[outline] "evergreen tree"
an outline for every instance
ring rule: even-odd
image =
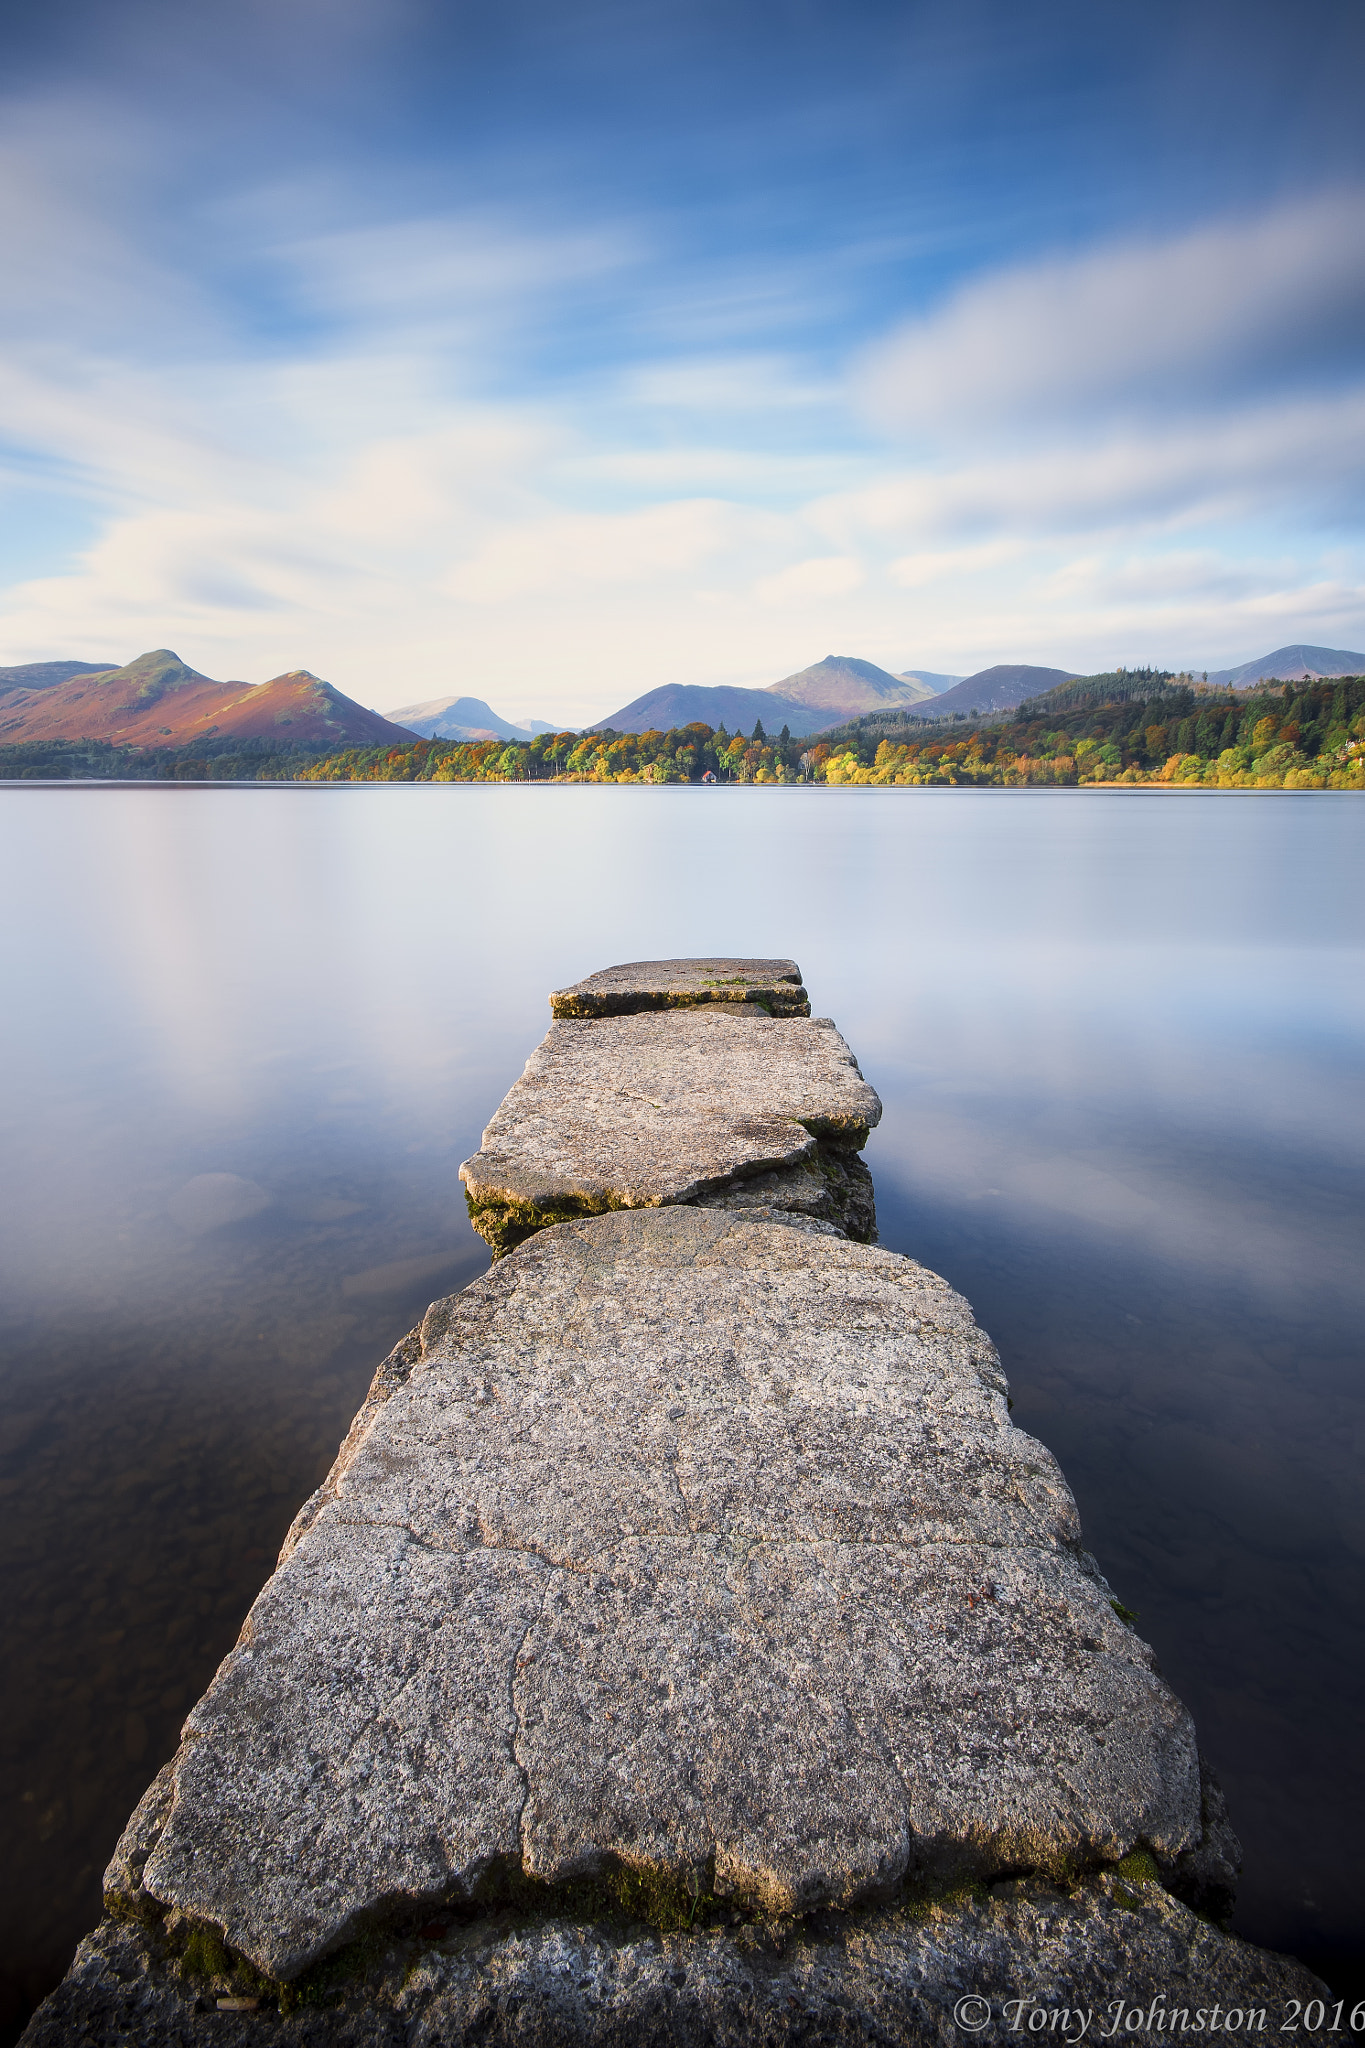
[[[756,720],[751,739],[751,743],[759,745],[766,744],[766,734],[762,725],[761,718]]]

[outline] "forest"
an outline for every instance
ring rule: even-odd
[[[1365,677],[1266,685],[1241,695],[1158,670],[1121,670],[1069,682],[1009,713],[986,719],[911,720],[899,709],[867,715],[812,739],[766,734],[760,721],[748,737],[700,723],[642,734],[562,731],[526,742],[425,740],[329,753],[303,748],[280,750],[267,741],[151,751],[83,741],[0,746],[0,779],[130,779],[154,781],[354,781],[787,784],[822,783],[829,786],[998,787],[1153,784],[1177,787],[1365,790]]]
[[[759,723],[748,737],[698,724],[637,735],[604,732],[546,734],[529,743],[415,741],[411,747],[348,750],[299,769],[302,780],[549,781],[644,783],[716,782],[750,784],[820,782],[832,786],[1029,786],[1151,783],[1222,788],[1365,789],[1365,678],[1265,687],[1241,696],[1158,671],[1118,671],[1069,683],[997,720],[911,721],[901,712],[876,712],[812,739],[770,738]]]

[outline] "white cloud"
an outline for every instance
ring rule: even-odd
[[[715,415],[728,413],[781,412],[842,404],[842,385],[834,380],[816,380],[795,363],[780,356],[755,352],[743,355],[684,357],[646,363],[626,373],[621,380],[621,400],[628,405]]]
[[[865,579],[862,564],[848,555],[806,559],[758,580],[753,590],[760,603],[772,606],[798,605],[808,601],[843,597],[860,588]]]
[[[638,241],[624,230],[535,232],[513,219],[463,215],[392,221],[277,241],[271,250],[291,295],[300,303],[352,325],[364,321],[461,329],[482,337],[497,310],[505,314],[566,287],[589,288],[640,258]],[[263,223],[293,211],[289,195],[267,191],[240,210],[247,219],[258,213]]]
[[[671,502],[617,515],[578,514],[533,520],[494,535],[469,559],[459,564],[444,581],[452,596],[485,605],[547,592],[577,594],[584,590],[675,579],[698,570],[737,537],[747,520],[741,511],[713,500]]]
[[[1250,386],[1311,375],[1358,358],[1358,336],[1365,309],[1365,193],[1347,189],[1285,206],[1257,220],[1206,225],[1164,241],[1131,242],[1037,261],[972,281],[929,315],[913,320],[867,353],[859,375],[861,398],[876,423],[929,442],[990,432],[1003,423],[1028,428],[1074,422],[1085,413],[1217,402]]]
[[[1023,551],[1022,544],[1013,540],[987,542],[983,545],[945,550],[920,549],[890,561],[887,572],[893,584],[906,589],[921,589],[985,572],[1017,560]]]

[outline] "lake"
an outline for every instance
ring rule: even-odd
[[[1000,1347],[1021,1424],[1055,1450],[1078,1498],[1089,1544],[1195,1718],[1247,1849],[1238,1930],[1311,1961],[1341,1995],[1365,1991],[1359,1863],[1363,1824],[1365,1313],[1364,803],[1351,795],[437,786],[101,786],[0,790],[6,980],[0,1268],[0,1492],[7,1613],[0,1784],[8,1833],[0,1877],[0,1967],[10,2028],[57,1978],[99,1909],[99,1876],[122,1824],[238,1630],[296,1508],[324,1473],[378,1362],[428,1304],[486,1267],[456,1171],[547,1025],[546,992],[616,960],[707,953],[796,956],[818,1013],[834,1016],[886,1106],[869,1148],[884,1243],[938,1269],[966,1294]]]

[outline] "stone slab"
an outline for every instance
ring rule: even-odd
[[[750,1009],[713,1006],[598,1019],[556,1021],[487,1127],[479,1153],[460,1167],[474,1224],[499,1253],[534,1229],[578,1214],[697,1201],[742,1178],[815,1160],[820,1139],[856,1152],[881,1116],[881,1104],[837,1030],[825,1020],[768,1017]]]
[[[1198,1848],[1203,1829],[1193,1728],[1082,1548],[1074,1503],[1051,1454],[1010,1424],[997,1356],[960,1296],[912,1261],[874,1248],[692,1206],[611,1214],[546,1230],[426,1316],[419,1343],[399,1348],[209,1691],[189,1717],[174,1765],[106,1880],[131,1910],[152,1900],[209,1922],[271,1976],[290,1978],[376,1917],[479,1894],[516,1869],[554,1884],[627,1865],[780,1913],[885,1894],[901,1883],[1111,1863],[1142,1842],[1169,1863]]]
[[[760,1005],[775,1015],[810,1015],[810,1006],[798,966],[794,960],[715,957],[625,963],[604,969],[550,996],[551,1013],[555,1018],[596,1017],[714,1003]]]
[[[1059,1890],[1041,1881],[1008,1882],[962,1902],[815,1915],[798,1928],[742,1926],[660,1936],[644,1926],[596,1925],[502,1914],[394,1936],[359,1974],[327,1986],[323,2000],[286,2013],[218,2009],[217,1997],[237,1988],[230,1974],[211,1982],[182,1976],[174,1942],[156,1929],[107,1921],[81,1944],[68,1976],[30,2022],[20,2048],[127,2048],[252,2048],[263,2039],[290,2048],[587,2048],[948,2048],[974,2038],[986,2048],[1015,2048],[1033,2032],[1070,2043],[1133,2038],[1124,2015],[1143,2011],[1139,2040],[1207,2038],[1264,2043],[1292,2026],[1294,2039],[1342,2039],[1303,2024],[1304,2007],[1321,1998],[1330,2021],[1333,1994],[1296,1961],[1257,1948],[1198,1918],[1157,1884],[1105,1873]]]

